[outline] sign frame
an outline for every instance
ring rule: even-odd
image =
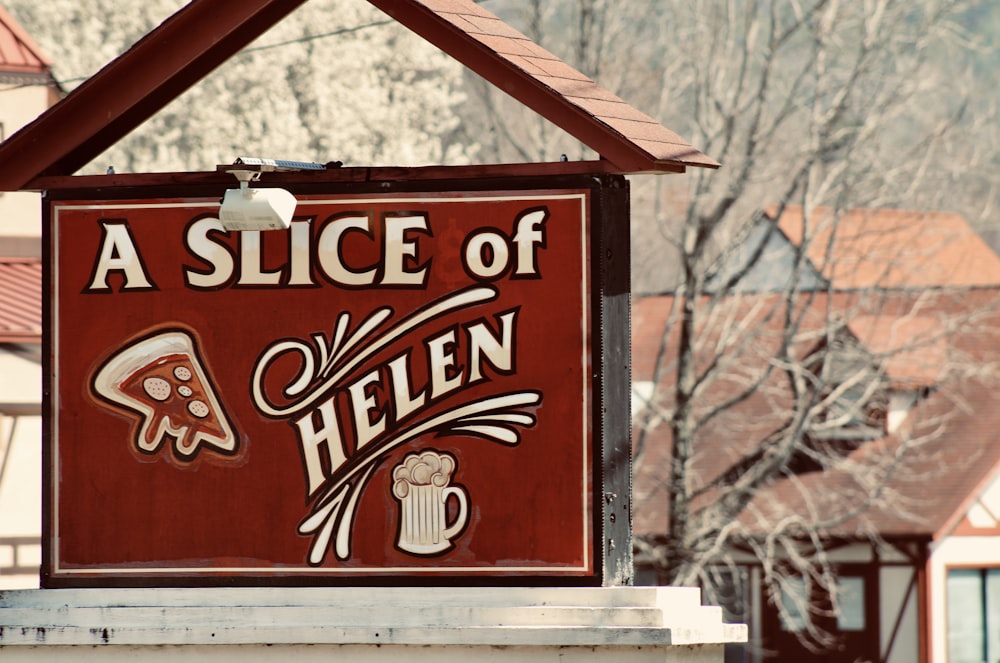
[[[43,587],[209,586],[376,585],[627,585],[632,583],[631,516],[631,459],[629,305],[629,186],[624,176],[604,174],[378,182],[329,182],[298,173],[295,179],[280,182],[295,195],[378,195],[501,192],[520,193],[532,191],[577,190],[587,191],[589,222],[589,275],[591,399],[591,573],[579,575],[555,575],[547,573],[472,575],[445,572],[433,575],[314,575],[296,574],[160,575],[148,572],[70,575],[59,570],[58,503],[57,437],[59,361],[54,337],[58,303],[55,298],[58,273],[52,211],[60,201],[198,198],[220,198],[227,187],[214,182],[152,183],[145,185],[49,191],[43,199],[43,256],[46,267],[42,286],[46,296],[43,314],[43,558],[41,580]]]

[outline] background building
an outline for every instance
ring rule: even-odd
[[[786,290],[802,241],[802,209],[789,207],[780,218],[764,217],[776,225],[762,257],[698,329],[700,367],[713,362],[727,369],[706,391],[699,407],[706,413],[689,462],[690,518],[722,542],[714,553],[704,552],[700,579],[729,611],[726,618],[750,624],[751,647],[729,652],[728,661],[952,662],[996,660],[1000,545],[1000,450],[995,402],[1000,358],[1000,259],[958,214],[856,209],[840,215],[818,210],[798,290]],[[657,357],[664,337],[668,354],[678,352],[675,294],[637,298],[632,310],[635,456],[634,525],[640,549],[637,574],[641,583],[662,584],[670,545],[670,488],[666,481],[673,453],[671,427],[676,367]],[[731,510],[731,520],[711,522],[713,507],[736,496],[747,497]],[[782,466],[743,494],[740,490],[778,456]],[[756,234],[736,264],[720,270],[720,280],[741,270],[740,259],[764,238]],[[789,373],[803,377],[798,386],[786,379]],[[790,372],[769,370],[778,362]],[[744,384],[755,387],[740,399]]]
[[[41,510],[41,369],[41,318],[40,195],[33,192],[7,192],[0,195],[0,588],[37,587],[40,558]],[[0,7],[0,139],[5,138],[33,119],[59,98],[61,91],[51,73],[49,61],[30,37],[4,8]]]

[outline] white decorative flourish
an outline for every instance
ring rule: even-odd
[[[348,334],[350,314],[343,311],[338,317],[332,342],[327,347],[323,333],[311,335],[318,349],[319,359],[318,366],[312,346],[298,340],[284,340],[269,347],[256,362],[251,383],[252,396],[256,407],[265,415],[277,418],[293,415],[313,405],[365,361],[411,331],[445,314],[496,299],[499,293],[494,286],[474,286],[445,297],[417,310],[402,319],[378,338],[364,346],[355,354],[350,354],[361,342],[371,336],[392,314],[392,309],[387,307],[378,308],[370,314],[353,333]],[[303,367],[295,381],[284,389],[285,396],[301,398],[285,407],[275,406],[264,396],[264,376],[272,361],[286,352],[296,352],[301,355]]]
[[[422,435],[469,434],[512,446],[519,444],[520,434],[516,426],[532,426],[536,422],[535,415],[517,410],[540,405],[541,393],[533,391],[521,391],[475,400],[454,408],[415,424],[376,444],[371,444],[330,476],[321,495],[315,502],[310,513],[300,524],[298,530],[300,534],[312,534],[314,538],[309,553],[309,564],[320,565],[331,545],[337,558],[343,560],[350,557],[351,531],[359,496],[374,470],[389,451]]]
[[[374,310],[351,335],[347,338],[347,330],[350,320],[349,312],[343,311],[338,317],[334,338],[329,350],[329,356],[321,359],[322,366],[319,372],[320,377],[327,377],[332,369],[359,343],[375,331],[393,312],[388,306]]]

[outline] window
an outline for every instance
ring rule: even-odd
[[[947,572],[947,615],[949,663],[979,663],[1000,660],[1000,568],[982,568],[978,569],[952,569]]]
[[[862,632],[866,629],[865,608],[865,578],[858,576],[843,575],[836,579],[837,594],[836,627],[839,632]],[[809,592],[805,578],[797,577],[788,579],[783,585],[781,591],[784,610],[780,617],[782,629],[787,632],[801,632],[806,630]],[[813,596],[811,602],[816,604],[816,596]]]
[[[864,631],[866,627],[865,612],[865,578],[857,576],[843,576],[838,579],[838,600],[839,608],[837,616],[837,628],[842,632],[857,632]]]
[[[781,607],[784,609],[779,612],[782,629],[787,632],[801,632],[805,630],[808,622],[808,605],[809,595],[805,579],[800,577],[787,578],[781,587]]]

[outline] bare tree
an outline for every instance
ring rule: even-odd
[[[836,611],[836,584],[826,548],[827,533],[862,520],[868,511],[892,509],[901,519],[914,510],[891,487],[924,471],[921,463],[947,424],[947,413],[928,407],[917,423],[887,431],[887,400],[903,395],[918,403],[932,390],[956,393],[969,379],[994,384],[994,361],[958,361],[959,350],[994,304],[988,295],[975,311],[955,301],[955,281],[900,283],[897,267],[913,277],[926,262],[919,246],[898,245],[867,278],[848,287],[833,274],[845,254],[836,228],[854,208],[957,209],[977,221],[994,210],[996,147],[980,139],[997,126],[995,101],[983,94],[974,59],[985,55],[980,37],[962,26],[988,3],[959,0],[868,0],[850,3],[828,0],[670,2],[551,2],[496,0],[487,5],[602,83],[653,115],[724,165],[721,170],[635,181],[633,199],[633,283],[639,292],[668,292],[668,296],[639,303],[661,331],[642,358],[651,376],[636,429],[637,509],[662,512],[663,535],[639,541],[640,551],[670,584],[713,583],[713,573],[733,562],[735,548],[758,559],[779,609],[791,578],[805,578],[833,597],[827,612]],[[495,158],[549,158],[555,153],[582,154],[571,142],[490,98],[479,97],[488,126],[479,133],[496,137]],[[897,379],[901,358],[936,355],[945,346],[951,361],[931,367],[934,379],[902,388]],[[812,493],[819,475],[847,477],[852,497],[832,501]],[[821,608],[804,636],[816,645],[827,644]],[[788,233],[797,241],[777,249]],[[763,503],[762,493],[783,499]]]
[[[696,253],[704,264],[718,258],[723,247],[737,245],[760,207],[784,200],[842,207],[879,206],[960,211],[975,224],[988,219],[997,204],[996,158],[996,102],[986,83],[996,58],[992,32],[969,32],[962,23],[984,24],[984,15],[1000,14],[983,0],[924,0],[913,4],[889,0],[849,3],[829,1],[666,3],[654,0],[623,3],[604,0],[488,0],[484,3],[535,39],[723,163],[721,171],[692,171],[683,177],[635,178],[635,286],[641,292],[672,290],[683,277],[683,257]],[[480,82],[473,84],[463,128],[484,144],[480,156],[490,160],[576,158],[588,155],[585,147]],[[675,268],[662,258],[664,249],[677,259]],[[699,271],[707,274],[712,265],[702,264]]]

